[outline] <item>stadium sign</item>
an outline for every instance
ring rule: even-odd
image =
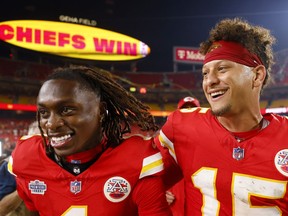
[[[118,61],[133,60],[145,57],[150,53],[150,48],[144,43],[139,40],[123,34],[99,28],[71,23],[35,20],[15,20],[9,21],[0,22],[0,40],[2,40],[13,45],[28,49],[66,57],[85,59],[90,60],[113,61]]]
[[[199,52],[199,48],[189,47],[174,47],[173,50],[174,58],[174,62],[182,63],[195,64],[202,64],[204,59],[204,56]]]
[[[97,25],[97,21],[95,20],[91,20],[83,18],[72,17],[64,15],[60,15],[59,18],[60,21],[65,22],[80,24],[81,24],[89,26],[95,26]]]

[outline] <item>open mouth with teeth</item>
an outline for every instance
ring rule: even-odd
[[[215,99],[223,95],[225,95],[223,94],[227,91],[222,90],[220,91],[214,92],[209,95],[214,99]]]
[[[66,143],[71,140],[71,134],[67,134],[69,135],[65,135],[60,137],[51,137],[50,139],[50,143],[52,147],[58,147],[62,146]]]

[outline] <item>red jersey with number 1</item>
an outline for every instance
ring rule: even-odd
[[[163,169],[162,157],[159,151],[153,148],[151,140],[144,141],[140,136],[135,136],[127,139],[117,147],[107,149],[89,168],[79,175],[75,176],[64,169],[46,155],[41,136],[34,136],[30,138],[20,140],[13,153],[12,169],[13,173],[17,175],[17,189],[19,194],[29,209],[38,211],[41,216],[82,216],[87,215],[91,216],[114,215],[136,215],[163,216],[170,215],[170,211],[165,198],[165,192],[160,174]]]
[[[263,117],[271,123],[256,135],[239,143],[231,133],[221,126],[217,119],[212,115],[210,109],[198,108],[194,108],[189,110],[183,111],[178,110],[171,114],[160,132],[159,139],[155,139],[159,148],[164,154],[169,150],[170,155],[174,158],[182,170],[185,182],[185,197],[186,215],[201,216],[259,216],[275,216],[277,215],[288,216],[288,210],[288,121],[287,117],[268,114]]]

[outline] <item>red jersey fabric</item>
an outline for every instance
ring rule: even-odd
[[[272,216],[277,215],[288,216],[288,191],[287,187],[288,177],[288,121],[287,117],[270,114],[264,116],[270,123],[267,127],[263,129],[253,137],[239,143],[231,133],[221,126],[217,119],[212,115],[210,109],[205,108],[196,108],[189,111],[182,112],[178,110],[171,114],[164,125],[156,142],[164,157],[168,157],[165,153],[169,151],[169,155],[174,158],[183,172],[185,184],[185,215],[202,216],[215,215],[224,216],[246,216],[251,215]],[[233,149],[239,148],[244,149],[244,158],[241,160],[237,160],[232,157],[233,153]],[[170,173],[171,177],[176,174]]]
[[[79,216],[120,215],[131,216],[135,215],[156,216],[163,216],[170,215],[170,211],[165,196],[165,190],[162,184],[161,173],[163,169],[162,157],[158,150],[152,147],[151,140],[145,141],[140,136],[135,136],[125,140],[122,144],[115,148],[110,148],[105,151],[95,163],[82,173],[77,176],[71,174],[53,161],[46,155],[41,136],[33,136],[30,138],[24,138],[20,140],[12,154],[13,161],[11,161],[13,173],[17,175],[18,193],[30,210],[38,211],[41,216]]]
[[[169,189],[167,190],[171,192],[172,192],[175,197],[175,199],[171,205],[170,206],[173,216],[182,216],[186,214],[184,214],[185,204],[185,189],[184,180],[182,179]]]

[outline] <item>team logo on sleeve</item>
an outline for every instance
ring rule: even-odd
[[[70,184],[70,191],[75,194],[79,193],[80,191],[81,193],[81,181],[80,181],[74,180],[76,181],[71,181]]]
[[[43,182],[45,181],[33,180],[35,181],[30,181],[29,185],[28,186],[28,187],[31,192],[31,194],[39,194],[44,195],[44,194],[47,189],[47,185]]]
[[[288,177],[288,149],[282,149],[284,150],[280,150],[276,155],[274,159],[274,162],[277,169],[281,174],[287,177]]]
[[[115,177],[113,177],[107,180],[104,185],[104,194],[107,199],[112,202],[120,202],[124,200],[129,194],[131,191],[131,187],[129,182],[125,179],[121,177],[117,176]]]

